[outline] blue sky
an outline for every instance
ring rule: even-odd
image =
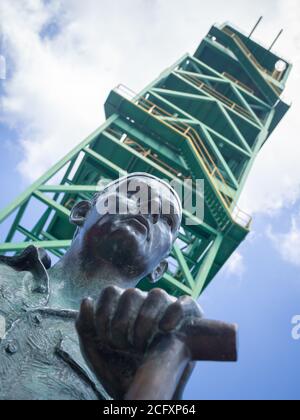
[[[262,152],[254,168],[241,201],[241,206],[254,215],[253,233],[203,295],[200,300],[207,317],[239,323],[240,330],[240,359],[238,364],[199,364],[186,390],[186,399],[300,399],[300,342],[292,339],[292,318],[300,312],[300,147],[298,138],[300,105],[296,93],[300,85],[300,33],[299,29],[300,7],[298,0],[265,0],[248,2],[240,0],[216,1],[213,6],[201,1],[186,0],[185,7],[179,0],[131,1],[125,3],[89,0],[83,3],[77,0],[60,1],[20,0],[13,2],[1,0],[5,18],[3,28],[6,38],[5,49],[9,70],[8,79],[0,82],[1,105],[0,122],[0,172],[1,186],[0,207],[1,209],[60,157],[103,122],[103,102],[110,89],[122,82],[136,90],[140,89],[187,51],[192,53],[213,22],[230,20],[248,31],[260,15],[265,15],[265,22],[256,35],[268,45],[282,26],[287,30],[276,48],[293,61],[295,68],[286,92],[293,103],[293,108]],[[7,230],[7,223],[0,226],[0,241]]]
[[[240,277],[231,276],[221,273],[200,300],[208,318],[216,318],[238,323],[240,330],[240,359],[237,365],[207,364],[199,364],[186,393],[186,397],[195,398],[199,395],[203,398],[238,399],[300,399],[300,341],[293,341],[291,334],[292,327],[291,323],[292,317],[299,312],[300,293],[299,274],[299,268],[285,263],[280,258],[268,239],[263,234],[256,239],[244,243],[241,248],[244,259],[245,270]],[[267,217],[256,217],[253,228],[262,233],[270,221]],[[284,227],[286,214],[282,214],[273,221],[275,226]]]

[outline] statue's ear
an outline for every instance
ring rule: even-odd
[[[152,273],[151,272],[150,279],[151,283],[155,283],[159,281],[161,279],[168,269],[168,262],[165,260],[163,260],[155,269]]]
[[[91,209],[92,208],[92,204],[88,201],[81,201],[74,206],[71,212],[70,219],[70,223],[75,225],[79,227],[82,227],[85,221],[87,215]]]

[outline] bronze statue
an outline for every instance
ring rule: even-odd
[[[234,326],[204,320],[199,305],[189,297],[174,299],[162,290],[155,289],[148,293],[143,293],[135,288],[141,279],[147,276],[153,284],[163,276],[167,268],[167,258],[180,229],[182,212],[180,201],[175,191],[155,177],[145,174],[133,174],[110,185],[90,202],[81,202],[73,208],[70,221],[78,227],[71,247],[64,257],[53,267],[45,251],[30,246],[18,257],[0,257],[0,315],[6,319],[6,333],[0,344],[0,400],[90,400],[114,398],[119,399],[179,399],[196,360],[236,361],[236,330]],[[133,180],[149,189],[151,200],[142,204],[134,192],[123,194],[122,186]],[[115,214],[98,212],[114,196],[118,209],[126,202],[129,210],[124,214],[119,211]],[[169,213],[151,212],[153,206],[161,210],[162,197],[167,198],[170,209]],[[149,211],[141,213],[139,208],[146,205]]]

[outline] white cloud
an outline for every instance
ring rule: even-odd
[[[9,56],[14,65],[12,77],[5,83],[6,90],[0,120],[18,128],[20,135],[17,139],[24,153],[19,168],[22,176],[32,181],[104,121],[103,104],[111,88],[121,82],[138,91],[187,51],[193,52],[211,25],[216,21],[222,22],[230,19],[246,30],[250,29],[260,14],[267,17],[256,35],[270,44],[276,33],[282,27],[286,27],[286,33],[279,42],[278,49],[291,58],[296,64],[288,89],[294,103],[293,109],[261,153],[251,175],[242,198],[242,206],[251,211],[271,211],[292,203],[299,198],[300,168],[298,161],[300,149],[297,135],[300,131],[299,120],[300,103],[296,93],[299,88],[300,62],[299,35],[300,5],[299,0],[227,0],[216,0],[211,4],[197,0],[132,0],[124,2],[119,0],[43,0],[1,0],[2,27],[5,37]],[[53,36],[45,37],[47,27]]]
[[[224,268],[224,275],[227,277],[231,277],[233,276],[238,277],[242,277],[246,270],[244,259],[244,258],[240,253],[236,251],[230,258],[226,264]]]
[[[0,80],[5,80],[6,78],[6,61],[4,56],[0,55]]]
[[[267,230],[267,234],[269,238],[281,256],[284,261],[293,265],[300,267],[300,214],[293,217],[291,223],[289,230],[285,233],[274,232],[272,227],[270,225]]]

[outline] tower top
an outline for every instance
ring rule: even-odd
[[[226,23],[219,25],[214,25],[210,30],[206,38],[202,41],[195,54],[195,58],[202,58],[203,54],[203,50],[206,45],[208,40],[218,44],[220,49],[225,48],[231,57],[234,58],[236,49],[238,49],[237,53],[243,52],[244,54],[252,63],[271,83],[275,83],[283,91],[288,77],[292,67],[291,63],[286,59],[272,51],[274,41],[270,47],[266,47],[260,42],[255,41],[251,36],[253,34],[247,34],[227,21]],[[228,43],[228,37],[235,41],[235,45]],[[276,39],[281,35],[283,31],[280,31]]]

